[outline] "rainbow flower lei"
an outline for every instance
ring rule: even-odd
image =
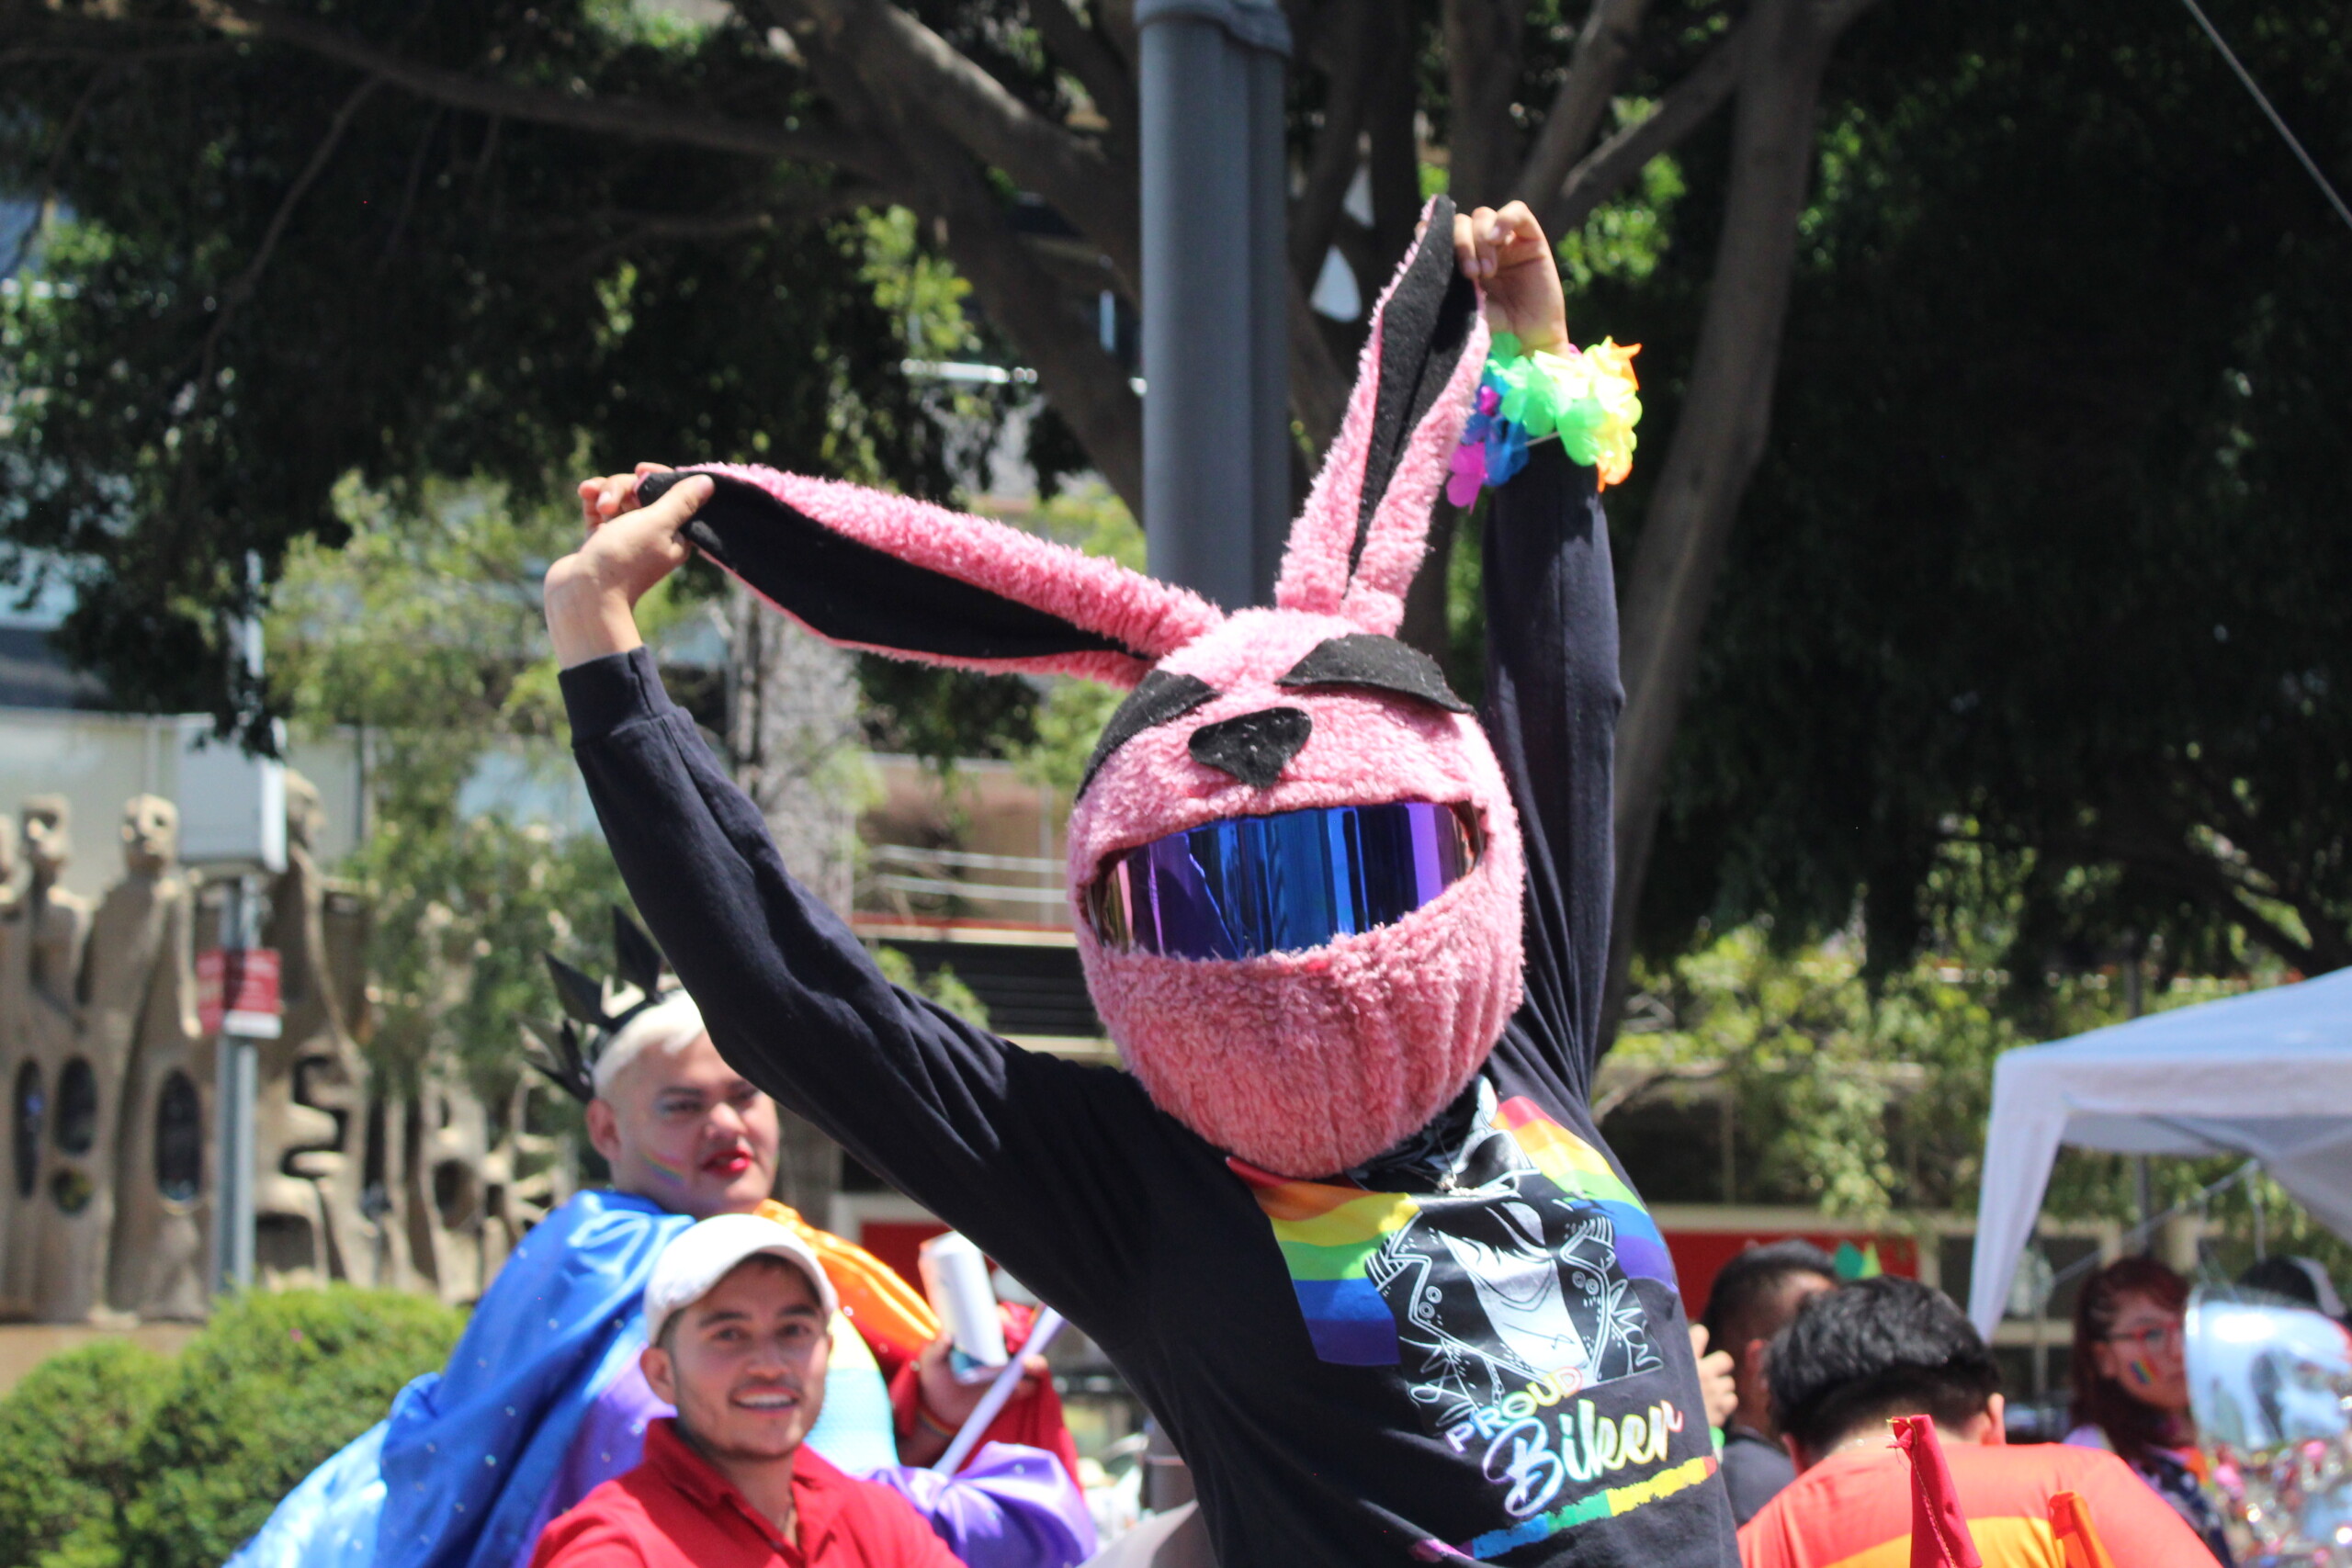
[[[1471,505],[1481,487],[1504,484],[1526,464],[1528,445],[1557,434],[1573,461],[1597,468],[1601,488],[1624,481],[1630,473],[1641,407],[1631,361],[1641,345],[1617,345],[1611,339],[1581,351],[1524,353],[1515,334],[1496,333],[1477,389],[1476,405],[1453,458],[1445,494],[1457,507]]]

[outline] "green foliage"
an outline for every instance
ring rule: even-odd
[[[300,726],[362,726],[369,752],[370,831],[341,871],[361,882],[375,902],[368,958],[377,993],[371,1055],[396,1081],[410,1085],[435,1052],[446,1052],[495,1103],[519,1071],[518,1019],[552,1014],[540,953],[554,950],[603,972],[608,906],[627,898],[601,839],[592,832],[558,833],[520,815],[578,816],[576,781],[538,602],[538,576],[576,534],[576,522],[554,509],[513,507],[495,486],[424,483],[407,507],[346,479],[336,497],[347,540],[340,549],[305,539],[289,549],[268,628],[278,698]],[[697,611],[666,583],[641,606],[641,623],[653,637]]]
[[[141,1477],[132,1457],[141,1430],[162,1396],[171,1366],[163,1357],[126,1339],[103,1339],[51,1356],[30,1371],[0,1403],[0,1451],[11,1456],[0,1472],[0,1562],[29,1568],[107,1568],[120,1561],[115,1500],[130,1495]]]
[[[873,949],[877,967],[889,982],[921,996],[978,1028],[989,1028],[989,1014],[985,1003],[955,972],[952,966],[941,964],[927,975],[920,974],[911,959],[900,949],[884,945]]]
[[[349,471],[395,490],[429,475],[486,474],[533,491],[593,450],[594,466],[751,457],[944,492],[948,463],[940,425],[901,374],[902,329],[927,300],[879,302],[871,233],[823,175],[737,156],[452,110],[251,35],[223,39],[185,6],[145,6],[101,70],[63,69],[38,48],[0,62],[0,190],[54,190],[65,216],[38,254],[46,287],[0,297],[1,575],[56,560],[81,586],[63,641],[129,704],[164,712],[220,706],[216,614],[241,601],[243,552],[257,549],[271,575],[296,539],[345,537],[331,497]],[[420,63],[465,73],[499,59],[516,80],[572,86],[615,102],[725,103],[746,118],[788,120],[799,99],[772,50],[745,29],[647,23],[608,0],[456,6],[423,15],[390,0],[336,6],[335,28],[389,41]]]
[[[123,1562],[145,1568],[212,1568],[229,1556],[304,1475],[384,1416],[393,1395],[413,1378],[444,1364],[462,1325],[460,1314],[438,1302],[406,1294],[332,1286],[324,1290],[251,1294],[227,1303],[178,1358],[134,1449],[135,1490],[122,1508]]]
[[[1963,1211],[1974,1205],[1994,1061],[2002,1051],[2123,1020],[2127,1001],[2104,974],[2068,976],[2034,993],[2038,1006],[2022,1008],[2006,964],[2017,948],[2030,871],[2026,857],[1993,857],[1971,843],[1943,849],[1927,880],[1938,912],[1928,951],[1873,977],[1853,930],[1816,942],[1784,942],[1770,916],[1701,942],[1666,964],[1637,964],[1638,999],[1609,1066],[1651,1094],[1699,1080],[1731,1098],[1738,1186],[1732,1201],[1815,1203],[1830,1213],[1881,1218],[1898,1209]],[[2108,1192],[2053,1192],[2053,1213],[2107,1213]],[[2199,999],[2192,987],[2154,999],[2162,1006]]]
[[[1679,163],[1668,155],[1653,158],[1642,172],[1638,190],[1597,207],[1579,229],[1561,235],[1555,243],[1566,289],[1573,296],[1589,288],[1598,279],[1616,279],[1637,284],[1652,276],[1668,243],[1673,209],[1687,188]],[[1611,332],[1605,321],[1580,325],[1571,317],[1571,327],[1580,342],[1595,342]],[[1620,120],[1635,112],[1638,106],[1625,105]]]
[[[1122,694],[1090,681],[975,674],[868,656],[859,663],[867,739],[876,749],[914,754],[946,774],[957,757],[1009,759],[1018,763],[1023,776],[1073,795],[1103,722]],[[1008,513],[999,519],[1092,555],[1103,556],[1140,571],[1146,564],[1143,534],[1123,504],[1095,479],[1043,498],[1032,511]]]
[[[0,1471],[0,1562],[29,1568],[209,1568],[226,1560],[309,1472],[383,1417],[394,1394],[415,1376],[443,1365],[463,1325],[459,1313],[428,1298],[336,1285],[323,1290],[247,1295],[226,1303],[178,1357],[168,1359],[123,1339],[102,1340],[49,1358],[0,1402],[0,1439],[11,1458]]]
[[[2306,972],[2352,962],[2352,682],[2343,655],[2352,644],[2352,473],[2342,461],[2342,409],[2352,405],[2352,242],[2194,25],[2176,13],[2110,0],[2061,6],[2004,1],[1922,15],[1865,17],[1830,69],[1823,158],[1764,464],[1736,530],[1684,720],[1639,936],[1648,952],[1671,954],[1702,915],[1722,928],[1769,911],[1788,933],[1840,930],[1861,895],[1872,965],[1892,974],[1934,927],[1932,874],[1941,845],[1967,840],[2019,868],[2018,950],[2005,962],[2020,994],[2146,951],[2160,973],[2245,973],[2268,950]],[[2352,130],[2329,107],[2352,90],[2352,33],[2306,6],[2240,5],[2224,22],[2325,167],[2348,166]],[[1609,324],[1622,337],[1676,333],[1707,257],[1716,154],[1693,142],[1667,257]],[[1679,388],[1654,374],[1682,350],[1645,354],[1651,421],[1671,418]]]

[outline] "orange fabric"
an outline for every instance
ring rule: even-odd
[[[2064,1554],[2066,1568],[2116,1568],[2095,1527],[2089,1505],[2075,1492],[2063,1490],[2050,1497],[2048,1511],[2051,1525]]]
[[[925,1299],[887,1263],[855,1244],[808,1224],[793,1208],[769,1199],[756,1212],[790,1227],[815,1248],[845,1313],[868,1345],[890,1390],[899,1435],[903,1438],[914,1427],[919,1399],[916,1361],[923,1348],[941,1334],[942,1325]],[[1079,1458],[1057,1393],[1049,1382],[1015,1395],[984,1432],[984,1440],[1027,1445],[1056,1455],[1075,1483]],[[1033,1315],[1026,1307],[1005,1305],[1008,1346],[1017,1352],[1026,1339]]]
[[[941,1332],[941,1324],[923,1297],[886,1263],[853,1242],[808,1224],[794,1209],[770,1199],[760,1205],[759,1213],[786,1225],[813,1247],[847,1314],[884,1366],[886,1376],[901,1361],[911,1359]]]
[[[2061,1445],[1984,1446],[1952,1443],[1943,1449],[1962,1512],[1986,1568],[2073,1568],[2052,1522],[2051,1500],[2069,1491],[2096,1514],[2106,1551],[2129,1568],[2216,1568],[2210,1552],[2173,1509],[2111,1453]],[[1894,1446],[1871,1446],[1834,1454],[1804,1472],[1739,1531],[1744,1568],[1906,1568],[1911,1561],[1913,1481],[1910,1463]]]

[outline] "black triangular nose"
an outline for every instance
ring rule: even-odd
[[[1274,783],[1286,764],[1307,743],[1313,724],[1306,710],[1277,706],[1203,727],[1191,736],[1188,748],[1193,760],[1222,771],[1252,788],[1264,789]]]

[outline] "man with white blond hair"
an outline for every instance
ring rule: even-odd
[[[813,1249],[785,1225],[755,1214],[725,1214],[698,1223],[669,1244],[656,1262],[643,1296],[649,1342],[639,1357],[643,1375],[677,1415],[648,1424],[642,1463],[600,1486],[548,1526],[537,1543],[532,1568],[948,1568],[956,1561],[903,1498],[886,1485],[852,1479],[806,1445],[824,1404],[836,1293]]]
[[[664,1248],[699,1221],[752,1219],[795,1236],[853,1310],[830,1325],[835,1399],[808,1443],[843,1471],[879,1477],[909,1496],[946,1545],[971,1568],[1062,1568],[1091,1553],[1094,1537],[1049,1382],[1017,1398],[953,1480],[921,1470],[945,1448],[934,1428],[961,1425],[984,1391],[954,1379],[930,1308],[882,1262],[771,1201],[780,1136],[777,1107],[718,1056],[692,998],[666,979],[651,941],[615,910],[618,978],[601,982],[549,959],[567,1020],[535,1066],[583,1103],[587,1137],[610,1168],[610,1187],[582,1191],[548,1214],[513,1252],[476,1306],[447,1369],[410,1383],[383,1421],[312,1472],[230,1563],[238,1568],[521,1568],[548,1521],[638,1463],[652,1423],[671,1415],[671,1399],[644,1371],[646,1288]],[[900,1418],[886,1376],[894,1370],[921,1421]]]

